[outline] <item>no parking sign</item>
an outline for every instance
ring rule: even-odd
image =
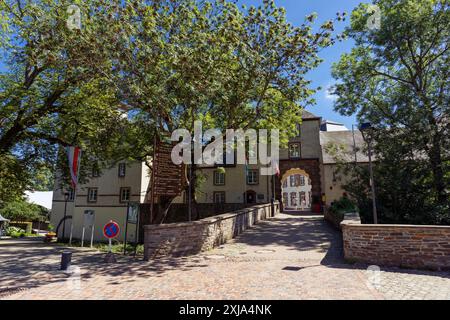
[[[120,230],[119,225],[118,223],[112,220],[104,226],[103,231],[104,236],[109,239],[109,251],[105,258],[105,261],[109,263],[115,262],[115,260],[114,256],[112,252],[112,239],[118,236]]]
[[[119,233],[120,229],[118,223],[116,222],[111,220],[110,222],[105,225],[103,229],[103,233],[106,238],[111,239],[116,238]]]

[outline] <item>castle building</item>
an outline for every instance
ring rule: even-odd
[[[359,150],[364,148],[364,141],[359,131],[338,130],[326,131],[320,130],[326,128],[322,119],[304,110],[302,122],[299,126],[298,135],[290,140],[287,148],[280,150],[279,176],[260,175],[260,165],[226,165],[221,168],[217,166],[209,167],[201,167],[197,170],[203,177],[202,183],[196,192],[196,202],[200,204],[243,204],[247,205],[270,202],[273,198],[280,201],[284,210],[309,211],[320,213],[322,208],[341,198],[344,194],[343,185],[347,179],[337,172],[337,161],[328,150],[330,144],[338,145],[347,151],[347,156],[344,160],[350,162],[367,163],[367,156],[360,151],[354,153],[355,145]],[[125,224],[128,202],[143,204],[149,203],[151,173],[145,162],[130,163],[122,162],[112,168],[93,173],[88,183],[79,185],[75,193],[57,189],[53,192],[53,206],[51,222],[56,227],[65,215],[72,217],[72,221],[66,223],[66,238],[69,234],[71,224],[74,239],[79,239],[83,231],[83,220],[86,212],[95,212],[94,240],[104,240],[102,232],[103,225],[112,220],[117,221],[123,230]],[[184,192],[173,201],[179,204],[188,202]],[[134,239],[135,232],[132,227],[127,234],[130,239]],[[123,241],[123,231],[118,239]]]

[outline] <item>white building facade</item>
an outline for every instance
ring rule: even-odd
[[[332,202],[340,199],[345,192],[342,186],[347,180],[338,173],[338,165],[332,155],[328,154],[326,146],[333,143],[343,146],[351,153],[354,148],[353,142],[362,150],[364,144],[360,132],[342,131],[321,131],[322,118],[305,111],[302,123],[299,127],[298,136],[291,139],[287,148],[280,150],[280,175],[275,177],[260,175],[260,165],[230,165],[200,168],[197,173],[202,176],[202,183],[196,191],[196,202],[200,204],[240,204],[247,205],[270,202],[274,198],[280,201],[284,210],[302,210],[320,213],[323,206],[329,206]],[[117,221],[122,229],[118,240],[123,241],[128,202],[148,204],[150,197],[150,171],[145,163],[130,163],[122,162],[101,172],[93,172],[88,183],[79,185],[75,193],[71,192],[67,202],[64,195],[66,190],[54,189],[51,221],[54,226],[58,226],[65,215],[73,218],[66,220],[66,237],[68,238],[72,230],[73,239],[80,239],[82,234],[84,214],[90,211],[95,213],[94,239],[98,241],[105,240],[102,233],[103,226],[111,220]],[[188,203],[183,191],[173,202],[179,204]],[[367,163],[367,157],[361,152],[357,152],[357,163]],[[128,234],[128,239],[135,239],[134,228]],[[355,161],[351,156],[347,161]],[[59,226],[59,236],[63,227]]]

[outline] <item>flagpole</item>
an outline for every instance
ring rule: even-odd
[[[276,201],[275,200],[275,174],[273,174],[272,177],[272,202]]]
[[[74,197],[73,204],[72,215],[70,231],[69,244],[70,245],[72,244],[73,232],[73,221],[75,216],[76,198],[77,190],[76,192],[77,187],[75,184],[74,191]]]
[[[81,161],[81,149],[78,147],[68,147],[67,151],[69,163],[69,168],[72,187],[74,195],[72,215],[70,231],[69,244],[70,245],[72,244],[73,232],[73,227],[75,214],[76,204],[76,200],[78,180],[79,169]],[[71,153],[73,149],[73,154]]]
[[[244,172],[244,184],[243,182],[244,190],[243,199],[244,207],[248,206],[247,205],[247,188],[248,170],[248,166],[247,157],[245,157]]]
[[[279,177],[281,173],[278,161],[274,163],[274,166],[275,172],[272,172],[272,189],[271,187],[272,193],[271,205],[272,209],[272,215],[275,216],[275,194],[275,175],[277,175]]]

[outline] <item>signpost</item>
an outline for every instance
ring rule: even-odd
[[[140,204],[135,202],[129,202],[127,208],[127,212],[125,224],[125,228],[124,249],[124,254],[126,254],[127,241],[128,233],[128,224],[134,224],[135,226],[135,244],[134,253],[136,256],[137,247],[139,239],[139,234],[140,208]]]
[[[173,146],[173,142],[163,140],[156,143],[153,163],[154,175],[154,195],[155,197],[163,195],[166,196],[171,196],[175,197],[181,194],[184,184],[183,177],[184,169],[183,165],[177,165],[172,162],[171,155]]]
[[[85,228],[89,227],[91,229],[90,246],[92,249],[93,245],[94,228],[95,218],[95,211],[93,210],[85,210],[84,212],[83,221],[83,225],[81,243],[81,247],[84,247]]]
[[[118,223],[112,220],[106,224],[103,229],[103,233],[105,237],[109,240],[109,251],[105,259],[105,261],[109,263],[111,262],[115,262],[115,260],[114,256],[112,252],[112,239],[118,236],[120,229]]]
[[[175,143],[171,141],[168,137],[164,137],[157,138],[155,134],[154,145],[154,149],[151,180],[151,194],[150,198],[151,206],[150,211],[151,221],[154,221],[154,205],[159,197],[175,197],[181,194],[184,188],[186,181],[184,173],[185,167],[183,164],[177,165],[172,162],[171,155],[172,149]]]

